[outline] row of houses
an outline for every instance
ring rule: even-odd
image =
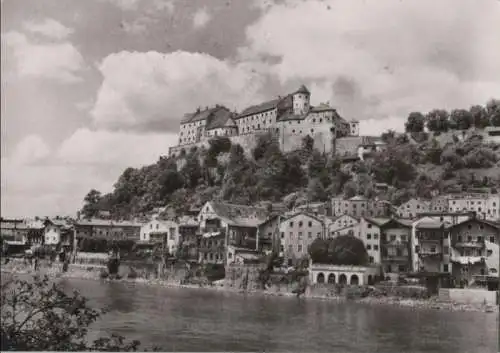
[[[166,220],[154,218],[145,223],[105,220],[80,220],[50,219],[30,221],[1,219],[1,231],[4,242],[13,246],[49,245],[59,249],[78,250],[85,239],[130,240],[137,244],[161,244],[173,256],[204,264],[208,263],[225,265],[260,261],[261,256],[275,252],[282,260],[284,266],[292,266],[307,259],[309,247],[315,239],[327,239],[342,235],[350,235],[362,240],[369,257],[370,267],[376,269],[383,276],[397,276],[418,273],[454,281],[465,286],[494,278],[498,281],[499,261],[500,224],[481,217],[475,212],[418,212],[411,219],[385,213],[357,214],[328,215],[328,207],[324,204],[313,204],[301,206],[290,212],[278,211],[268,207],[238,205],[220,202],[209,201],[194,215],[179,217]],[[373,203],[360,204],[359,209],[369,210]]]

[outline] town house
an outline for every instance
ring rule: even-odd
[[[171,255],[175,255],[178,247],[180,237],[179,232],[179,225],[175,221],[169,220],[164,220],[154,219],[145,224],[141,227],[140,238],[142,242],[157,244],[161,244]]]
[[[229,245],[234,246],[238,250],[239,248],[257,250],[257,231],[258,225],[263,223],[267,217],[267,211],[263,208],[219,202],[209,201],[202,208],[197,218],[200,223],[200,231],[202,235],[201,243],[199,251],[199,258],[203,261],[214,261],[217,263],[225,263],[227,256],[226,252]]]
[[[179,241],[180,257],[183,259],[193,262],[198,262],[198,252],[200,241],[199,224],[196,217],[188,216],[182,216],[177,220],[178,224]]]
[[[308,257],[308,249],[309,247],[315,239],[324,237],[324,222],[320,218],[306,213],[301,212],[281,221],[279,228],[280,234],[280,255],[288,266],[291,266],[299,260]]]
[[[412,224],[408,221],[400,219],[392,219],[380,226],[381,236],[381,260],[384,272],[387,274],[397,274],[406,273],[411,270],[411,263],[412,265],[410,246],[412,231]]]
[[[457,280],[459,284],[465,286],[470,285],[475,282],[483,280],[485,276],[498,274],[498,262],[490,268],[486,267],[493,262],[486,260],[494,255],[494,249],[498,249],[500,234],[500,225],[484,220],[473,218],[466,221],[452,225],[448,229],[451,246],[451,257],[453,277]]]
[[[67,221],[62,219],[49,219],[47,218],[44,222],[44,244],[53,248],[53,249],[57,249],[62,248],[68,250],[73,249],[75,240],[74,236],[73,225]]]
[[[397,215],[401,218],[409,219],[413,219],[417,217],[419,213],[430,212],[430,202],[418,199],[412,199],[400,205],[397,209]]]

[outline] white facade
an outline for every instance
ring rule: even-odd
[[[45,244],[50,245],[56,245],[60,243],[61,239],[61,228],[53,224],[50,224],[45,227],[44,236],[45,240]]]
[[[375,281],[375,277],[379,274],[379,270],[375,267],[353,266],[345,266],[324,264],[312,263],[309,267],[309,275],[310,283],[315,284],[320,284],[324,283],[333,284],[360,285],[373,284]]]
[[[172,254],[176,251],[179,243],[179,236],[178,225],[176,222],[167,220],[168,221],[160,220],[153,220],[141,226],[140,240],[144,242],[162,242],[166,237],[168,250]]]
[[[280,242],[280,255],[287,261],[291,261],[303,258],[308,256],[308,248],[316,238],[322,238],[324,234],[324,225],[323,221],[316,217],[303,213],[299,213],[281,222],[279,226]]]
[[[418,213],[430,212],[430,207],[429,203],[421,200],[416,199],[412,199],[404,203],[397,208],[397,213],[399,217],[403,218],[412,219],[416,217]]]
[[[199,120],[201,121],[191,122],[185,123],[180,125],[179,140],[178,145],[187,145],[195,143],[199,141],[201,137],[204,133],[204,128],[206,124],[206,120]]]
[[[342,215],[331,222],[327,227],[327,232],[329,237],[332,237],[336,235],[335,233],[340,230],[347,227],[352,226],[359,224],[359,220],[356,218],[349,215]]]
[[[478,218],[496,221],[500,220],[500,195],[496,194],[463,194],[465,195],[450,196],[448,200],[449,212],[462,212],[473,211],[477,213]]]

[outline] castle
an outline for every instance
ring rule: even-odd
[[[192,113],[186,114],[181,121],[180,126],[178,145],[170,148],[169,155],[174,156],[193,147],[207,146],[210,139],[219,136],[227,137],[234,143],[240,143],[247,151],[255,146],[258,134],[271,133],[279,142],[280,148],[285,152],[299,148],[304,137],[308,135],[313,138],[315,147],[324,152],[329,153],[334,152],[336,137],[359,136],[359,121],[347,121],[339,115],[335,109],[324,103],[314,106],[310,105],[310,92],[303,84],[295,92],[282,97],[246,108],[239,114],[232,112],[224,106],[219,105],[203,110],[199,109]]]

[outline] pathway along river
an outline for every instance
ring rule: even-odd
[[[91,305],[111,310],[94,327],[102,333],[119,333],[130,339],[139,339],[146,348],[156,345],[167,351],[232,351],[303,352],[456,352],[497,352],[498,342],[498,313],[448,312],[436,310],[414,310],[408,308],[350,303],[344,304],[328,301],[243,295],[195,289],[156,287],[130,283],[64,279],[60,283],[70,290],[76,289],[91,300]]]

